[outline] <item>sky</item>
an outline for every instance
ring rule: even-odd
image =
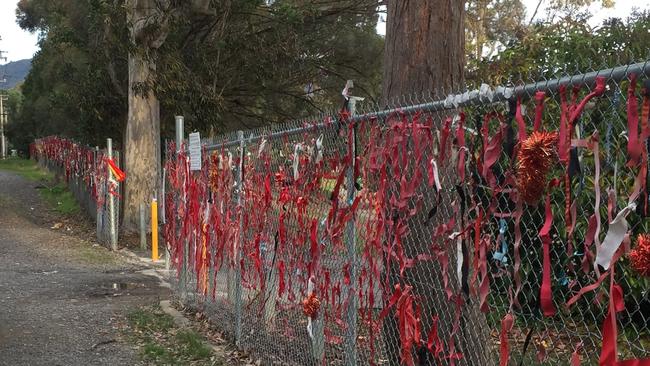
[[[37,35],[24,31],[17,25],[15,13],[16,5],[18,1],[14,0],[0,0],[0,38],[0,50],[5,51],[2,56],[7,58],[9,62],[18,60],[31,58],[37,50]],[[5,61],[0,61],[1,65]]]
[[[0,0],[0,44],[0,50],[7,52],[2,54],[9,62],[24,59],[31,58],[38,49],[37,42],[37,35],[21,30],[16,23],[15,11],[17,0]],[[593,6],[594,16],[591,21],[592,25],[599,25],[606,17],[619,17],[623,18],[630,14],[634,7],[638,7],[650,9],[650,4],[643,5],[644,0],[615,0],[616,6],[612,9],[599,9],[599,6]],[[529,16],[531,16],[538,1],[536,0],[523,0],[524,4],[527,8]],[[378,25],[378,32],[385,33],[385,24]],[[539,14],[544,14],[543,9],[540,9]],[[0,64],[4,64],[4,60],[0,60]]]
[[[603,9],[598,5],[592,5],[590,9],[593,15],[593,16],[590,20],[590,25],[595,26],[600,24],[607,18],[615,17],[624,18],[632,12],[633,8],[638,8],[641,10],[650,9],[650,4],[642,4],[648,0],[615,0],[615,6],[611,9]],[[523,3],[527,11],[527,19],[530,19],[534,12],[535,8],[538,4],[538,0],[522,0]],[[385,23],[380,23],[377,28],[379,34],[385,34]],[[537,18],[545,13],[544,10],[544,4],[539,9]]]

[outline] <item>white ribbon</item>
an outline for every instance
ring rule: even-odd
[[[625,220],[627,215],[636,208],[636,202],[631,202],[617,214],[610,224],[605,239],[598,249],[595,261],[595,265],[601,265],[606,271],[610,267],[612,259],[614,255],[622,243],[624,238],[628,231],[628,222]]]
[[[505,97],[503,98],[509,99],[511,98],[514,92],[514,89],[509,87],[506,87],[500,86],[496,88],[495,93],[498,94],[500,93],[501,94]]]
[[[323,156],[322,152],[323,140],[324,136],[321,134],[318,138],[315,143],[315,152],[316,154],[315,163],[318,164],[322,161],[322,156]]]
[[[209,221],[209,220],[211,205],[208,201],[206,204],[204,216],[203,221],[203,225],[207,225]]]
[[[462,267],[464,259],[463,255],[462,246],[462,237],[459,232],[453,232],[449,237],[450,240],[456,240],[456,254],[457,262],[456,271],[459,284],[462,282]]]
[[[310,338],[313,340],[314,338],[312,327],[312,320],[310,316],[307,316],[308,320],[307,325],[307,330]],[[314,284],[312,278],[310,278],[308,282],[308,290],[307,292],[310,296],[313,291]]]
[[[259,147],[257,156],[260,158],[262,153],[266,146],[267,141],[266,139],[262,139],[262,140]]]
[[[298,173],[299,165],[299,158],[300,158],[299,154],[302,149],[302,143],[297,143],[294,148],[293,169],[293,175],[294,181],[299,179],[299,175],[299,171]]]
[[[353,81],[352,80],[348,80],[342,92],[343,97],[347,100],[349,99],[349,89],[354,87]]]
[[[482,83],[479,90],[479,95],[481,99],[486,99],[492,102],[494,98],[494,94],[491,88],[488,84]]]
[[[437,191],[441,191],[442,189],[441,183],[440,182],[437,164],[434,158],[431,161],[434,179],[435,184]]]

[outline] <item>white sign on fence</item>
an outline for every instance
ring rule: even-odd
[[[197,132],[189,134],[189,143],[190,165],[190,171],[196,171],[201,170],[201,147],[200,134]]]

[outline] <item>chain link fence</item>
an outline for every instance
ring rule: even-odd
[[[631,267],[626,253],[636,245],[636,235],[649,232],[647,216],[647,144],[643,141],[639,164],[628,164],[628,139],[638,131],[629,118],[635,109],[641,118],[640,129],[647,130],[649,101],[642,95],[650,63],[643,63],[493,89],[487,87],[435,101],[421,98],[387,111],[357,113],[352,105],[341,113],[217,137],[203,143],[201,170],[191,172],[187,147],[168,142],[166,157],[165,237],[177,275],[175,285],[183,301],[204,311],[237,345],[263,364],[315,365],[424,364],[488,365],[508,357],[511,365],[570,365],[578,359],[584,364],[598,364],[603,342],[603,324],[610,311],[610,282],[603,279],[610,274],[622,291],[625,308],[615,314],[618,333],[614,338],[620,360],[650,356],[650,314],[649,281]],[[528,203],[522,201],[518,155],[538,120],[540,131],[557,131],[565,124],[561,137],[570,140],[568,160],[562,160],[563,144],[554,139],[550,171],[539,178],[541,196]],[[610,271],[593,264],[599,250],[604,251],[620,220],[629,211],[622,255]],[[625,210],[630,199],[643,209]],[[582,99],[591,92],[595,94],[579,110]],[[637,76],[637,87],[630,88],[631,75]]]
[[[96,222],[97,241],[112,248],[117,249],[119,218],[119,183],[112,178],[108,162],[109,157],[117,165],[119,165],[119,152],[107,149],[102,149],[84,146],[73,141],[54,136],[37,139],[30,147],[30,157],[38,161],[40,166],[55,174],[56,181],[63,180],[79,204],[84,213]]]

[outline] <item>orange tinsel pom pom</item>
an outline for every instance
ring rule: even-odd
[[[523,201],[529,204],[534,204],[542,197],[546,184],[546,177],[549,171],[553,166],[556,155],[555,149],[558,136],[556,132],[541,132],[537,131],[532,133],[527,139],[522,142],[518,153],[517,172],[517,185],[519,194]]]
[[[320,301],[313,292],[307,298],[303,300],[303,310],[304,314],[313,319],[315,318],[320,308]]]
[[[644,276],[650,276],[650,234],[640,234],[637,238],[637,244],[635,248],[630,252],[629,256],[632,267],[640,274]]]

